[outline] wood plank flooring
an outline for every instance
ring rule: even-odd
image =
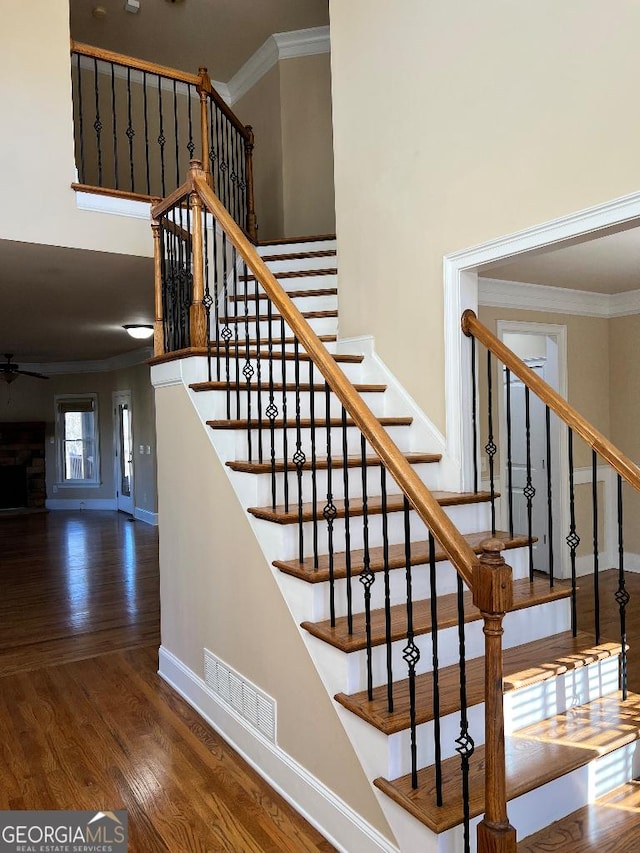
[[[159,602],[157,530],[112,512],[58,512],[0,520],[0,809],[128,809],[131,853],[298,853],[328,853],[334,849],[279,796],[156,675],[159,638]]]

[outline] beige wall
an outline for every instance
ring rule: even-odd
[[[611,437],[614,443],[636,463],[640,463],[640,315],[616,318],[610,320],[610,383],[611,405]],[[625,549],[640,555],[640,494],[627,487],[624,495],[625,507]]]
[[[10,386],[0,382],[0,422],[41,421],[46,423],[46,476],[47,498],[59,500],[80,500],[111,499],[115,497],[112,392],[120,390],[130,390],[132,395],[134,445],[136,449],[134,456],[134,495],[136,508],[155,512],[157,507],[156,470],[155,414],[153,390],[150,382],[148,365],[138,366],[109,373],[58,375],[45,382],[23,376]],[[57,478],[57,465],[55,449],[55,396],[62,394],[79,394],[95,392],[98,396],[100,455],[101,459],[100,486],[96,488],[66,488],[53,491]],[[152,453],[140,455],[137,451],[139,444],[150,445]]]
[[[390,3],[386,0],[330,0],[337,230],[340,260],[340,336],[374,334],[378,352],[440,429],[445,430],[443,339],[443,255],[637,190],[639,176],[640,112],[630,109],[624,81],[640,76],[640,56],[636,43],[640,20],[640,6],[631,0],[619,0],[613,6],[594,0],[540,0],[531,6],[495,0],[448,3],[420,0]]]
[[[284,236],[335,233],[335,210],[331,108],[331,74],[329,53],[313,56],[288,59],[280,63],[282,115]]]
[[[260,241],[284,236],[283,188],[283,159],[281,117],[280,82],[280,67],[278,63],[248,92],[233,106],[234,111],[243,122],[253,127],[255,138],[254,161],[255,199]]]
[[[162,621],[162,645],[203,678],[203,650],[205,646],[277,700],[278,745],[330,788],[383,833],[389,833],[375,798],[338,719],[335,708],[322,685],[268,565],[249,526],[247,515],[240,505],[183,387],[167,387],[156,389]]]
[[[0,238],[145,256],[152,255],[152,241],[148,221],[76,210],[75,193],[69,188],[75,177],[69,44],[68,2],[64,0],[29,0],[28,4],[0,0],[0,78],[5,82],[0,89],[0,111],[4,131],[0,135],[0,157],[4,203],[0,207]]]
[[[335,228],[331,102],[330,59],[328,54],[281,60],[246,94],[232,107],[242,121],[253,126],[256,140],[254,155],[255,194],[260,240],[315,234],[333,233]]]

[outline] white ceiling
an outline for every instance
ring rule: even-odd
[[[640,289],[640,226],[632,228],[539,254],[530,253],[509,261],[482,267],[479,274],[483,277],[608,294],[616,294]]]

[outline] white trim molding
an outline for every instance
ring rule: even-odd
[[[158,526],[158,513],[137,507],[134,507],[134,517],[135,519],[152,526]]]
[[[226,92],[229,98],[228,103],[232,105],[242,98],[262,77],[282,59],[321,54],[330,52],[329,26],[323,26],[284,33],[278,33],[271,35],[226,84]]]
[[[640,220],[640,191],[510,234],[444,256],[445,342],[446,433],[448,452],[452,459],[460,460],[461,476],[460,488],[469,487],[472,456],[470,430],[468,413],[471,409],[470,357],[470,341],[459,331],[462,312],[468,307],[477,312],[478,300],[477,269],[484,264],[508,259],[532,250],[561,245],[563,242]]]
[[[76,206],[78,210],[102,213],[152,221],[150,212],[151,206],[150,202],[139,200],[120,198],[108,195],[75,190]]]
[[[102,510],[116,510],[116,504],[115,498],[107,499],[61,499],[47,499],[45,503],[46,509],[55,511],[58,510],[85,510],[89,511]]]
[[[250,726],[232,707],[222,702],[201,678],[165,647],[161,646],[159,652],[159,675],[190,704],[203,719],[252,766],[255,771],[282,796],[337,849],[346,853],[399,853],[398,848],[365,820],[337,795],[281,748]]]
[[[147,347],[99,360],[68,362],[38,363],[22,363],[23,368],[31,371],[44,373],[49,376],[57,375],[106,373],[143,364],[152,357],[153,351],[151,347]]]
[[[478,277],[478,304],[491,307],[597,317],[606,319],[636,314],[640,313],[640,290],[611,294],[505,280]]]

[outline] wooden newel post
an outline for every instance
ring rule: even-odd
[[[190,196],[192,227],[192,273],[193,279],[192,302],[190,308],[190,347],[195,348],[204,348],[207,344],[207,314],[204,302],[204,269],[203,246],[203,207],[201,199],[196,192],[192,192]],[[191,171],[202,170],[200,161],[191,160]]]
[[[501,553],[505,545],[497,539],[488,539],[481,543],[482,553],[474,568],[473,585],[473,598],[475,606],[480,610],[484,621],[485,655],[485,814],[478,827],[478,853],[516,853],[516,831],[509,823],[507,813],[503,689],[502,641],[504,615],[511,609],[513,601],[512,567],[506,565]]]
[[[251,125],[246,126],[245,148],[246,170],[247,198],[246,202],[247,208],[246,230],[249,237],[253,243],[257,243],[257,220],[255,212],[254,187],[253,164],[254,134]]]
[[[155,304],[154,327],[154,356],[159,356],[165,353],[164,338],[163,309],[163,295],[162,291],[163,287],[162,272],[162,248],[160,230],[160,224],[154,220],[152,225],[154,252],[154,282]]]
[[[206,67],[199,67],[199,73],[200,81],[197,88],[200,98],[201,149],[201,163],[208,183],[213,189],[213,177],[211,172],[209,150],[210,150],[209,131],[209,107],[210,95],[212,87],[210,78]]]

